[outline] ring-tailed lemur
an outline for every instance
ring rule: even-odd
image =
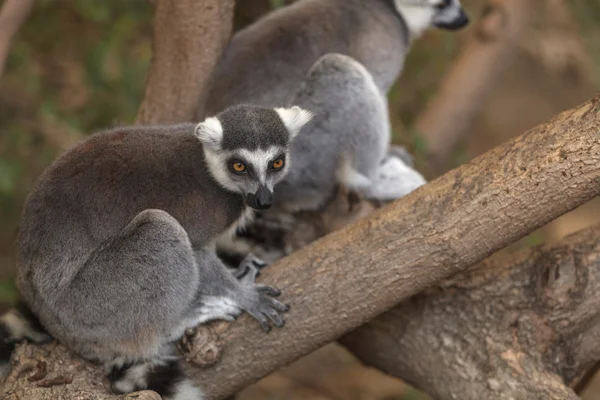
[[[242,261],[237,278],[226,269],[213,249],[217,237],[247,222],[254,209],[267,209],[273,202],[272,188],[290,169],[289,144],[311,117],[310,113],[298,107],[274,109],[242,105],[227,109],[197,125],[185,124],[171,126],[123,127],[93,135],[58,158],[41,176],[25,203],[18,235],[18,284],[24,299],[47,332],[80,355],[107,367],[113,389],[119,393],[149,388],[167,398],[181,400],[200,400],[202,392],[183,377],[173,344],[187,329],[214,319],[234,320],[244,310],[257,319],[265,330],[285,324],[282,315],[290,307],[274,299],[281,293],[276,288],[255,283],[257,268],[253,268],[254,257]],[[0,326],[4,341],[27,338],[39,341],[48,338],[31,325],[27,326],[14,312]]]
[[[275,194],[278,200],[273,208],[259,213],[262,220],[279,220],[287,214],[303,211],[313,211],[319,209],[334,195],[336,185],[341,184],[370,199],[388,201],[404,196],[426,182],[422,175],[412,168],[411,161],[405,150],[396,146],[390,146],[389,123],[387,105],[367,70],[352,58],[339,54],[328,54],[320,58],[307,75],[293,101],[301,107],[313,111],[313,119],[304,127],[303,133],[290,145],[295,167],[275,187]],[[243,236],[218,241],[218,252],[220,257],[235,265],[244,257],[249,248],[247,239]]]
[[[460,0],[301,0],[290,5],[274,11],[235,34],[214,71],[210,90],[205,103],[200,105],[206,115],[211,115],[229,106],[240,103],[249,103],[272,107],[291,103],[292,98],[311,67],[322,56],[329,53],[340,53],[351,57],[367,68],[382,93],[386,94],[401,72],[412,40],[431,27],[446,29],[457,29],[467,25],[468,19],[460,4]]]

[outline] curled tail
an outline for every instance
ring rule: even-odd
[[[174,400],[202,400],[203,398],[201,391],[191,383],[184,373],[180,360],[172,357],[166,357],[168,358],[143,361],[112,366],[108,375],[113,391],[120,393],[128,393],[141,390],[152,390],[158,393],[163,399]]]
[[[17,343],[26,340],[35,343],[44,343],[50,341],[51,337],[42,326],[37,318],[24,301],[19,301],[15,308],[11,309],[0,317],[0,378],[7,372],[11,355]]]
[[[351,158],[346,154],[341,154],[339,164],[336,173],[336,178],[338,182],[347,188],[355,191],[362,192],[368,189],[372,183],[370,179],[355,168],[352,164]]]

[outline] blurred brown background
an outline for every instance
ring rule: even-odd
[[[17,296],[14,286],[14,241],[21,204],[36,178],[51,161],[69,145],[95,130],[117,123],[132,123],[143,93],[144,77],[151,55],[152,3],[145,0],[115,1],[61,0],[39,0],[12,47],[4,74],[0,78],[0,308],[7,308]],[[600,87],[600,0],[546,0],[545,6],[535,11],[535,19],[516,46],[518,54],[493,85],[492,91],[476,121],[452,155],[448,168],[461,163],[594,96]],[[240,399],[320,399],[393,400],[426,399],[424,395],[381,373],[362,367],[348,354],[335,345],[331,345],[244,391]],[[390,108],[394,129],[394,141],[408,146],[416,157],[418,166],[423,167],[424,142],[412,125],[436,91],[440,82],[473,33],[474,26],[458,33],[431,31],[414,44],[403,75],[390,94]],[[600,201],[596,199],[516,243],[514,247],[530,246],[546,241],[553,241],[600,220]],[[237,0],[235,27],[239,29],[270,10],[285,4],[282,0]],[[465,7],[476,22],[485,0],[464,0]],[[600,383],[589,387],[585,395],[585,400],[600,399]]]

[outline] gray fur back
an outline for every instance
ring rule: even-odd
[[[309,72],[293,103],[310,110],[314,113],[314,118],[304,129],[292,143],[292,167],[283,181],[277,185],[275,195],[278,204],[283,204],[286,208],[297,209],[315,208],[322,204],[332,193],[338,181],[336,174],[344,161],[348,162],[354,170],[369,179],[374,178],[379,166],[387,151],[390,141],[387,105],[384,98],[380,94],[371,76],[363,66],[349,57],[338,54],[330,54],[321,58]]]
[[[66,319],[68,311],[58,306],[62,293],[77,275],[94,250],[106,244],[121,231],[141,212],[148,209],[164,210],[181,225],[193,246],[200,247],[207,245],[240,216],[243,200],[241,196],[226,191],[214,182],[205,168],[202,143],[193,135],[194,124],[183,124],[169,127],[123,127],[99,133],[78,144],[55,161],[40,177],[24,206],[18,237],[19,286],[32,309],[49,329],[65,313]],[[85,306],[85,302],[74,302],[74,306]],[[121,267],[125,270],[129,267],[127,263]]]
[[[402,70],[404,60],[409,46],[407,29],[401,18],[385,0],[302,0],[272,13],[237,33],[232,40],[215,70],[204,114],[210,116],[234,104],[249,103],[267,106],[278,106],[290,105],[293,96],[311,67],[319,58],[328,53],[338,53],[348,55],[364,65],[373,76],[376,85],[382,93],[386,93]]]

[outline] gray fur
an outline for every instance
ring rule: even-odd
[[[232,150],[241,148],[245,148],[251,150],[262,149],[266,149],[271,146],[278,146],[285,148],[290,141],[290,135],[280,117],[272,110],[250,105],[234,106],[216,115],[224,130],[234,133],[224,137],[221,146],[223,150]]]
[[[226,231],[234,229],[247,212],[245,187],[255,185],[253,176],[247,175],[239,190],[226,189],[227,183],[211,173],[210,161],[205,157],[209,148],[227,148],[229,152],[266,146],[271,142],[286,154],[291,138],[276,111],[244,106],[221,114],[223,128],[221,142],[199,140],[198,127],[191,124],[148,127],[123,127],[93,135],[57,159],[40,177],[24,206],[18,237],[18,283],[24,298],[50,334],[85,358],[117,367],[121,364],[138,362],[163,357],[170,347],[169,342],[181,336],[186,329],[213,319],[232,319],[246,310],[268,330],[271,324],[283,326],[282,314],[288,307],[273,298],[279,294],[277,289],[253,283],[253,279],[236,280],[216,256],[213,249],[215,240]],[[254,135],[240,137],[247,131],[239,126],[252,127]]]
[[[401,72],[412,39],[420,35],[422,30],[435,25],[434,17],[448,19],[458,10],[464,15],[459,0],[453,0],[449,8],[440,8],[441,0],[301,0],[273,12],[235,34],[214,72],[211,88],[204,109],[205,115],[213,115],[232,104],[250,103],[267,106],[289,105],[296,91],[311,67],[319,58],[328,53],[338,53],[350,56],[364,66],[372,76],[381,93],[386,94]]]
[[[355,177],[363,178],[365,183],[376,176],[380,164],[386,154],[390,140],[387,106],[371,76],[364,67],[349,57],[339,54],[330,54],[323,57],[311,68],[293,102],[302,107],[313,111],[314,117],[292,144],[293,166],[287,175],[275,188],[277,210],[282,208],[288,211],[308,210],[318,208],[330,197],[339,182],[359,190],[360,182],[355,182]]]

